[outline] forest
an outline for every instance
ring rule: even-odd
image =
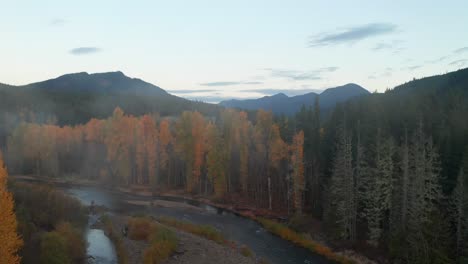
[[[136,116],[125,113],[118,107],[109,118],[92,119],[85,123],[76,125],[56,125],[53,119],[42,122],[23,121],[10,133],[4,153],[10,174],[31,174],[36,176],[69,179],[84,179],[103,182],[115,187],[144,186],[156,193],[171,190],[183,190],[189,194],[209,197],[220,203],[244,202],[259,208],[286,215],[291,219],[313,217],[320,220],[330,242],[335,245],[361,249],[365,244],[367,254],[383,255],[393,263],[460,263],[467,260],[468,224],[468,191],[467,187],[468,147],[468,69],[443,75],[412,81],[380,94],[376,93],[339,104],[329,116],[320,113],[319,100],[310,108],[304,108],[295,117],[277,116],[262,110],[249,114],[240,110],[224,109],[214,115],[203,115],[196,111],[185,111],[178,115],[165,116],[155,113]]]

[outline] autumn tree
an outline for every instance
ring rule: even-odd
[[[246,111],[239,114],[240,119],[239,122],[240,146],[240,167],[239,171],[240,175],[241,190],[245,193],[249,192],[248,191],[249,167],[249,153],[251,141],[250,138],[250,133],[251,125],[248,120]]]
[[[18,256],[18,252],[21,247],[23,243],[21,238],[17,235],[17,222],[16,217],[14,211],[14,203],[13,198],[11,194],[7,189],[7,171],[4,165],[3,160],[0,153],[0,242],[0,263],[11,264],[20,263],[21,258]]]
[[[166,174],[167,176],[166,183],[168,187],[169,185],[169,173],[167,172],[171,150],[170,148],[173,142],[173,137],[170,128],[170,124],[168,119],[164,119],[160,122],[159,127],[159,139],[158,137],[159,146],[158,151],[159,149],[159,166],[161,170],[166,170]]]
[[[227,190],[226,175],[227,152],[224,146],[224,142],[217,128],[214,124],[210,122],[207,126],[206,130],[207,139],[208,137],[207,144],[208,153],[207,156],[207,165],[208,179],[212,182],[214,191],[215,197],[219,198],[223,198]]]
[[[204,162],[205,144],[205,122],[203,116],[197,112],[184,112],[178,121],[177,126],[177,150],[182,156],[185,162],[186,170],[185,177],[186,175],[186,190],[191,192],[196,191],[197,187],[199,192],[201,189],[201,170]]]
[[[144,115],[141,119],[141,124],[140,141],[142,145],[140,146],[143,158],[142,167],[143,167],[146,161],[147,166],[148,178],[148,182],[154,189],[159,182],[159,163],[158,150],[159,152],[158,143],[158,133],[157,126],[155,121],[152,117],[148,115]]]

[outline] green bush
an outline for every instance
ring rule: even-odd
[[[71,263],[71,259],[68,254],[67,243],[66,239],[57,232],[48,232],[43,234],[41,238],[40,249],[40,264],[67,264]]]

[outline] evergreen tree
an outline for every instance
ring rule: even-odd
[[[381,237],[383,230],[383,222],[391,204],[393,167],[393,162],[392,158],[393,154],[393,141],[390,139],[383,139],[379,128],[377,134],[374,166],[372,178],[369,181],[366,192],[367,196],[365,200],[365,213],[368,224],[369,233],[368,236],[370,244],[377,246]]]
[[[332,219],[334,219],[334,225],[338,236],[343,239],[354,240],[356,239],[356,213],[355,198],[356,192],[353,169],[352,166],[352,158],[351,137],[347,134],[344,123],[340,128],[337,137],[335,156],[333,161],[331,181],[329,189],[329,204],[328,209]]]

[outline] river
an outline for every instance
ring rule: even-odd
[[[246,218],[238,216],[228,211],[201,203],[185,200],[181,198],[171,198],[169,200],[191,204],[202,210],[192,210],[189,208],[175,207],[154,207],[139,205],[130,205],[124,201],[133,200],[148,201],[149,198],[136,195],[117,193],[95,187],[80,187],[74,186],[65,188],[66,192],[80,200],[83,204],[88,205],[93,201],[97,205],[102,205],[116,212],[127,214],[143,214],[155,216],[168,216],[192,222],[196,224],[207,224],[215,227],[222,232],[225,237],[238,243],[246,245],[255,253],[257,257],[262,257],[272,264],[293,263],[309,263],[314,264],[329,263],[331,262],[303,248],[299,247],[268,232],[264,229],[256,222]],[[88,233],[89,246],[88,253],[96,259],[106,257],[106,258],[94,263],[115,263],[115,253],[112,248],[107,246],[110,242],[104,234],[92,229]],[[106,252],[107,256],[99,256],[91,254],[100,254]],[[156,199],[168,200],[167,198],[160,197]],[[104,249],[100,248],[104,243]]]

